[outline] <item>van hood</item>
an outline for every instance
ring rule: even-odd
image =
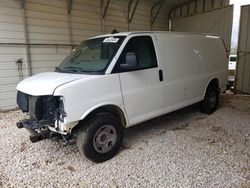
[[[77,74],[62,73],[54,72],[50,72],[46,73],[41,73],[30,77],[25,79],[18,84],[16,89],[24,93],[35,96],[47,95],[51,95],[53,94],[55,89],[60,86],[67,83],[80,79],[87,77],[89,77],[87,75]]]

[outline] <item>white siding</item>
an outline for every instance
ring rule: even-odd
[[[153,5],[154,4],[150,1],[146,0],[140,0],[135,13],[134,17],[130,26],[130,30],[134,30],[138,31],[143,30],[151,30],[151,23],[150,25],[151,19],[151,9]],[[158,16],[152,28],[152,30],[157,30],[159,31],[164,30],[168,30],[168,12],[169,14],[168,7],[165,5],[167,4],[163,4],[162,8],[161,8]]]
[[[28,29],[29,42],[32,44],[70,44],[69,30],[68,29],[66,1],[53,1],[31,0],[26,0],[26,14]],[[59,65],[60,63],[70,51],[70,47],[61,49],[61,47],[53,46],[30,46],[30,54],[32,70],[32,73],[35,74],[48,71],[53,71],[55,67]]]
[[[235,85],[236,92],[241,92],[250,94],[250,5],[246,6],[241,7],[241,12],[240,29],[238,50],[237,59],[237,66],[236,83],[236,87]]]
[[[191,15],[195,14],[195,2],[191,2],[190,4],[189,11],[190,16]]]
[[[206,0],[205,3],[205,11],[211,10],[212,8],[212,0]]]
[[[169,7],[166,6],[166,4],[163,4],[163,5],[155,22],[153,26],[152,30],[159,31],[164,31],[168,30],[168,23]]]
[[[113,29],[116,29],[121,32],[123,31],[127,31],[128,30],[127,23],[127,1],[121,0],[117,0],[115,1],[110,1],[109,7],[107,13],[105,20],[105,32],[109,33],[112,32]]]
[[[58,66],[62,61],[65,57],[66,55],[70,53],[70,48],[61,47],[45,46],[43,47],[32,47],[30,50],[32,62],[32,70],[33,74],[35,74],[43,72],[53,71],[55,68],[55,66]]]
[[[186,4],[184,4],[180,7],[182,7],[182,16],[181,13],[181,8],[179,7],[178,6],[175,10],[175,17],[172,12],[171,17],[174,18],[175,18],[197,14],[198,14],[215,9],[227,6],[229,5],[229,0],[198,0],[196,1],[194,0],[189,2]],[[189,15],[188,12],[188,3],[189,5]],[[196,3],[197,1],[197,5]],[[195,8],[196,6],[196,10]]]
[[[232,6],[228,6],[223,8],[217,9],[199,14],[191,16],[189,16],[173,19],[172,24],[172,29],[173,31],[194,32],[199,32],[206,33],[217,34],[222,36],[226,45],[228,51],[230,50],[231,38],[232,24],[233,12],[233,8]]]
[[[15,100],[16,96],[16,90],[15,88],[17,83],[22,79],[19,75],[19,73],[17,69],[16,60],[23,57],[23,69],[22,71],[25,78],[27,75],[27,67],[26,60],[25,47],[23,46],[4,45],[0,45],[0,110],[12,108],[16,106]],[[25,41],[24,34],[24,30],[22,18],[22,13],[20,10],[20,5],[18,1],[1,0],[0,13],[0,43],[24,43]]]
[[[185,16],[187,15],[188,11],[188,5],[184,5],[182,8],[182,15]]]
[[[74,0],[73,2],[71,14],[72,30],[73,40],[73,44],[80,44],[80,42],[90,37],[101,34],[102,33],[101,24],[100,2],[100,1],[87,0],[81,1],[83,0]]]
[[[64,44],[68,44],[69,42],[68,27],[67,20],[66,1],[51,1],[31,0],[26,0],[26,14],[28,27],[29,37],[29,43],[39,43]]]
[[[195,13],[199,13],[203,12],[203,0],[198,0],[197,3],[197,12]]]
[[[15,106],[16,90],[15,88],[17,83],[22,79],[21,75],[23,74],[23,78],[27,77],[27,68],[26,59],[25,48],[23,47],[4,46],[0,46],[0,109],[6,109],[11,108]],[[22,73],[17,70],[17,65],[15,61],[20,58],[24,58],[23,59]]]
[[[139,3],[136,10],[133,18],[131,23],[130,24],[130,30],[132,31],[149,30],[150,30],[150,12],[151,4],[149,2],[139,1]],[[144,6],[141,6],[141,4],[142,2]]]

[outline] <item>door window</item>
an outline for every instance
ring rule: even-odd
[[[145,69],[156,67],[157,67],[157,63],[155,51],[152,39],[150,36],[137,36],[139,37],[134,37],[129,40],[124,49],[121,55],[118,60],[118,67],[116,68],[120,67],[120,64],[124,64],[125,62],[125,58],[127,53],[131,53],[131,52],[136,54],[138,63],[138,67],[137,67],[133,70],[128,70],[131,71]],[[125,72],[122,70],[118,71],[121,72]]]

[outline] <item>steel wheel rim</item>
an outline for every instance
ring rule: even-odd
[[[109,152],[114,146],[117,140],[117,132],[115,128],[111,125],[103,125],[97,130],[93,138],[93,144],[94,148],[97,152],[102,154],[105,153]]]

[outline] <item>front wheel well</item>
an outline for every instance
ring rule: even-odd
[[[126,127],[127,124],[125,116],[123,111],[118,107],[114,105],[107,105],[99,107],[88,114],[84,119],[80,120],[78,124],[72,129],[72,134],[76,133],[81,128],[85,126],[88,121],[96,115],[98,114],[105,113],[110,113],[114,115],[119,118],[123,127]]]

